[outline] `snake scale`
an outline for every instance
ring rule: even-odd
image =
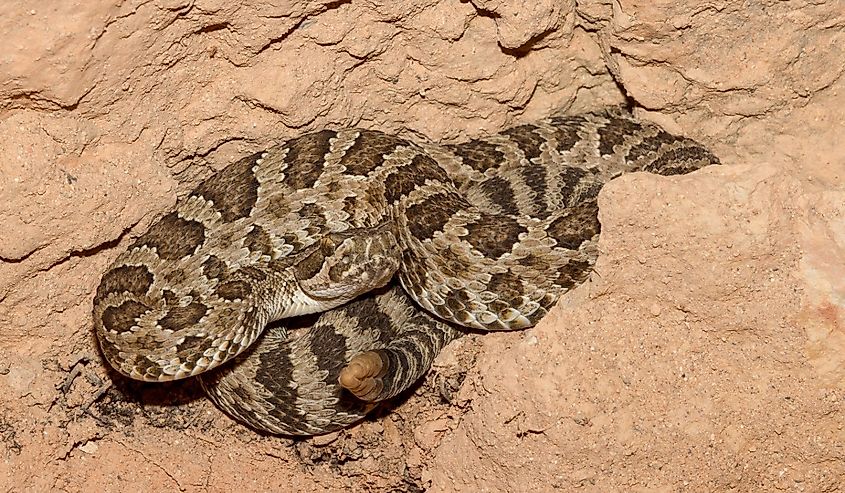
[[[378,403],[408,388],[426,372],[442,346],[461,334],[460,327],[489,331],[519,329],[535,325],[562,294],[585,281],[595,266],[599,228],[597,197],[604,184],[624,172],[643,171],[664,175],[684,174],[720,161],[701,144],[636,119],[620,107],[587,113],[556,116],[458,144],[441,145],[403,139],[377,131],[350,128],[309,133],[234,162],[209,177],[136,240],[105,272],[93,301],[95,328],[105,359],[122,374],[139,380],[164,381],[199,375],[210,398],[230,415],[259,430],[288,435],[312,435],[332,431],[358,421]],[[280,319],[290,319],[265,331],[267,324]]]

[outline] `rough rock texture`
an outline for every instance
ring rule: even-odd
[[[11,0],[0,3],[0,271],[0,473],[3,491],[261,490],[609,491],[842,491],[845,477],[845,118],[845,5],[840,1],[695,2],[691,1],[512,1],[230,1],[26,2]],[[642,116],[711,145],[726,165],[676,179],[631,175],[608,185],[601,196],[602,256],[593,280],[564,298],[547,320],[527,332],[467,337],[447,349],[426,381],[396,405],[352,430],[301,442],[260,435],[235,425],[207,402],[192,383],[159,386],[130,383],[107,371],[96,349],[90,320],[91,298],[104,268],[126,244],[211,170],[280,139],[323,126],[356,125],[452,141],[546,115],[558,108],[581,110],[627,98],[643,108]]]

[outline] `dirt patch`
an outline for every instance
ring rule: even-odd
[[[113,5],[5,2],[0,7],[0,158],[0,484],[4,491],[225,491],[308,490],[489,491],[842,491],[845,477],[845,315],[845,152],[844,11],[833,2],[700,5],[694,2],[534,2],[530,8],[514,1],[288,2],[282,4],[176,0]],[[235,424],[204,399],[194,383],[142,385],[116,377],[98,355],[91,325],[91,299],[104,269],[126,245],[205,176],[241,156],[307,130],[351,124],[452,142],[569,108],[572,112],[626,100],[641,108],[640,115],[710,145],[725,164],[682,177],[626,176],[607,186],[601,195],[602,253],[593,279],[565,297],[543,323],[528,331],[467,337],[451,345],[421,384],[356,428],[323,437],[298,441],[261,435]]]

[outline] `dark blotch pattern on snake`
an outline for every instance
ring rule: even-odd
[[[163,381],[201,374],[209,396],[231,415],[253,427],[275,433],[307,435],[329,432],[360,419],[378,402],[405,390],[426,372],[439,350],[465,327],[482,330],[515,330],[535,325],[563,293],[586,281],[596,263],[599,229],[597,197],[604,184],[625,172],[644,171],[664,175],[689,173],[719,160],[691,139],[674,136],[651,124],[638,121],[619,108],[571,116],[556,116],[460,144],[446,145],[407,140],[376,131],[356,129],[326,130],[298,137],[237,161],[209,177],[132,244],[105,273],[94,299],[94,323],[104,356],[121,373],[140,380]],[[305,328],[299,318],[261,334],[271,321],[319,313]]]

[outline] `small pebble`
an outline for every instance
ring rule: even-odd
[[[95,442],[91,441],[87,441],[86,443],[78,447],[80,450],[90,455],[93,455],[98,450],[98,446]]]

